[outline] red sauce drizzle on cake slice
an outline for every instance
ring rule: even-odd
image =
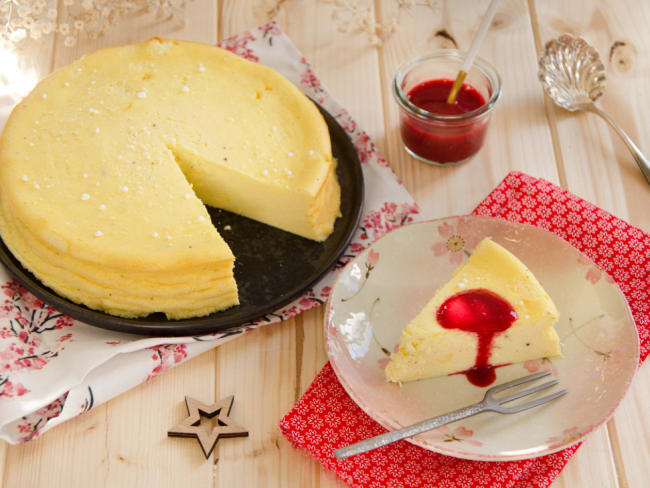
[[[515,310],[507,301],[498,295],[486,289],[473,289],[458,293],[448,298],[439,308],[437,312],[437,321],[443,327],[449,329],[457,329],[477,334],[478,340],[478,348],[474,366],[468,370],[458,373],[464,374],[471,383],[482,388],[491,384],[496,380],[495,367],[489,363],[494,337],[510,328],[517,317]]]

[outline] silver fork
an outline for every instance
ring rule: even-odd
[[[496,398],[495,394],[516,386],[531,382],[549,375],[549,370],[520,378],[491,388],[487,390],[482,401],[472,405],[393,431],[335,450],[334,454],[337,459],[342,459],[373,450],[388,444],[401,440],[464,418],[488,411],[497,412],[503,414],[511,414],[516,413],[545,404],[566,394],[568,390],[562,390],[524,404],[508,407],[503,407],[504,404],[552,387],[560,382],[556,379],[502,398]]]

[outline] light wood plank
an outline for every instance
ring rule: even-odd
[[[192,440],[167,438],[166,430],[187,416],[184,398],[186,394],[208,401],[214,400],[214,351],[209,351],[194,359],[177,367],[110,401],[53,429],[37,440],[9,448],[7,458],[6,486],[50,487],[55,486],[145,486],[151,484],[159,486],[176,486],[190,481],[192,486],[206,486],[212,475],[210,464],[206,462],[198,445]]]
[[[12,95],[27,94],[36,82],[50,72],[52,59],[52,52],[54,44],[54,36],[50,36],[48,39],[38,42],[28,39],[24,40],[16,49],[8,50],[0,50],[0,57],[3,67],[3,76],[7,77],[8,85],[0,81],[0,97]],[[6,483],[10,472],[14,470],[7,466],[9,447],[4,441],[0,441],[0,486],[12,486]],[[0,119],[0,124],[3,124],[4,119]]]
[[[295,369],[295,334],[296,320],[281,324],[276,324],[259,329],[219,348],[216,366],[217,382],[217,394],[220,398],[234,393],[236,402],[231,416],[250,431],[249,438],[226,440],[219,448],[219,458],[216,468],[215,486],[231,486],[236,482],[242,486],[277,487],[283,486],[278,473],[283,462],[283,452],[287,446],[280,445],[281,435],[278,426],[281,413],[289,410],[293,404]]]
[[[590,434],[550,487],[555,488],[572,488],[576,487],[605,488],[612,488],[619,487],[617,473],[611,450],[609,437],[607,428],[603,427]]]
[[[621,487],[632,488],[646,486],[650,477],[650,468],[647,461],[650,457],[650,440],[648,436],[650,432],[650,419],[648,415],[648,385],[650,385],[650,364],[644,364],[637,373],[632,387],[618,409],[612,422],[613,426],[612,444],[617,453],[619,469],[619,477]]]
[[[37,81],[47,75],[51,70],[54,46],[56,35],[52,35],[38,42],[30,39],[26,39],[14,49],[8,50],[0,49],[0,57],[2,64],[3,76],[7,77],[8,85],[0,81],[0,97],[7,95],[26,95]],[[15,479],[16,467],[10,464],[23,456],[16,458],[11,446],[0,440],[0,486],[19,486],[11,484],[11,480]],[[0,120],[1,125],[4,120]]]
[[[369,43],[367,36],[364,32],[350,32],[342,33],[337,30],[337,25],[331,20],[334,6],[327,3],[318,3],[318,7],[314,13],[315,19],[313,26],[300,22],[298,17],[290,25],[288,32],[292,39],[296,41],[333,97],[346,109],[360,126],[373,140],[382,154],[386,156],[386,147],[384,133],[384,118],[383,95],[388,88],[381,77],[379,51]]]
[[[181,438],[169,438],[166,431],[188,416],[184,398],[188,395],[208,403],[217,400],[214,385],[215,350],[210,350],[194,359],[160,375],[138,387],[114,399],[107,404],[106,422],[108,427],[105,432],[106,486],[206,486],[212,475],[211,465],[206,460],[196,440]]]
[[[7,77],[8,84],[0,83],[0,97],[11,95],[26,95],[36,82],[50,72],[52,59],[52,52],[54,44],[54,36],[50,36],[48,39],[38,42],[28,39],[24,40],[16,49],[8,50],[0,50],[0,57],[2,64],[3,76]],[[4,441],[0,441],[0,486],[11,486],[8,482],[10,477],[9,473],[14,471],[13,467],[6,465],[10,448]],[[1,125],[4,119],[0,119]]]
[[[32,89],[36,82],[47,75],[51,70],[53,51],[57,35],[55,34],[37,41],[28,38],[10,49],[0,48],[0,58],[2,65],[2,78],[0,78],[0,96],[5,95],[9,90],[13,91],[14,88],[21,87],[20,91],[25,95]],[[7,83],[2,79],[6,77]]]
[[[650,62],[650,38],[646,27],[650,17],[650,6],[645,2],[630,1],[611,4],[593,1],[579,2],[554,1],[536,2],[541,40],[545,42],[564,33],[583,37],[599,51],[608,73],[608,89],[597,104],[616,119],[648,155],[650,150],[650,136],[645,129],[650,121],[650,106],[637,102],[645,99]],[[567,185],[570,190],[646,231],[650,228],[650,194],[648,186],[627,149],[605,122],[590,114],[570,114],[554,106],[560,145],[566,169]],[[610,436],[620,484],[625,487],[643,486],[650,475],[650,469],[646,461],[650,455],[650,445],[648,441],[647,408],[650,396],[647,386],[650,367],[644,365],[638,374],[627,397],[610,423]],[[569,469],[579,469],[586,477],[590,463],[580,458],[578,462],[569,464]]]
[[[32,487],[71,486],[103,486],[107,475],[107,468],[104,447],[105,432],[107,428],[106,419],[106,406],[102,405],[48,432],[42,437],[30,442],[10,447],[6,459],[7,467],[5,475],[6,487],[28,486]]]
[[[220,23],[222,36],[226,37],[274,19],[304,54],[333,96],[341,102],[371,136],[380,140],[383,131],[381,93],[382,89],[378,75],[378,61],[376,52],[368,44],[364,34],[342,34],[336,31],[336,27],[330,20],[333,6],[318,2],[250,2],[232,1],[223,3]],[[326,361],[326,355],[322,343],[322,309],[305,314],[290,323],[272,326],[289,330],[296,339],[288,366],[270,364],[265,366],[265,375],[274,376],[274,369],[291,367],[293,383],[279,391],[284,399],[284,409],[275,412],[273,417],[274,439],[279,420],[293,405],[311,383]],[[291,447],[284,437],[279,435],[280,457],[278,464],[269,466],[270,471],[265,473],[264,484],[259,486],[344,486],[341,482],[301,451]],[[226,486],[241,479],[236,471],[226,472],[221,460],[218,469],[218,486]],[[247,337],[237,341],[232,347],[243,347]],[[220,348],[220,354],[224,353],[230,345]],[[262,446],[268,446],[269,442],[260,441]]]
[[[650,6],[647,2],[629,1],[610,4],[595,1],[569,2],[556,0],[547,2],[536,2],[542,43],[565,33],[583,37],[598,50],[607,70],[607,89],[597,104],[620,123],[646,154],[650,154],[650,135],[645,128],[650,120],[650,105],[638,102],[645,100],[650,63],[650,39],[646,27],[650,19]],[[648,186],[624,144],[606,123],[593,114],[570,113],[555,107],[561,145],[566,164],[568,183],[572,191],[633,224],[647,230],[650,226],[650,216],[647,211],[650,201]],[[615,47],[621,41],[626,44]]]
[[[5,482],[5,477],[7,470],[6,459],[9,446],[5,441],[0,441],[0,487],[7,486]]]

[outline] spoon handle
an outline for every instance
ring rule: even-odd
[[[611,117],[596,106],[592,104],[590,105],[589,110],[597,114],[610,124],[624,141],[631,152],[633,157],[647,181],[650,185],[650,161],[644,155],[631,139],[624,131]]]

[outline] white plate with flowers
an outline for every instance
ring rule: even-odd
[[[408,225],[388,233],[360,254],[343,269],[333,287],[326,311],[325,340],[332,367],[349,395],[365,412],[387,429],[392,430],[480,401],[486,389],[471,384],[464,375],[453,375],[397,384],[387,382],[384,371],[391,352],[396,350],[403,327],[413,318],[467,257],[482,238],[489,237],[513,253],[531,270],[554,301],[560,313],[560,320],[555,326],[562,343],[562,357],[529,361],[498,368],[495,385],[546,369],[570,392],[558,401],[514,415],[484,413],[414,437],[410,442],[436,452],[465,459],[500,461],[530,458],[548,454],[568,447],[605,422],[613,413],[629,386],[638,363],[639,345],[636,329],[626,300],[612,279],[593,262],[559,237],[540,228],[482,216],[461,216]]]

